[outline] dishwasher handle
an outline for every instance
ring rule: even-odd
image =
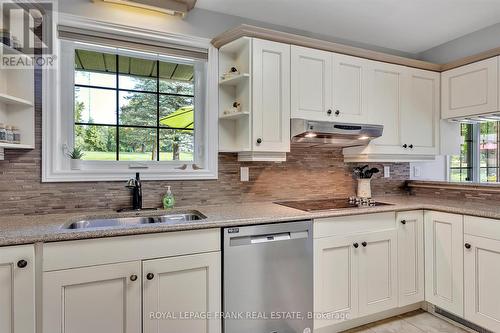
[[[304,231],[288,232],[284,232],[269,234],[265,234],[235,237],[231,237],[229,240],[229,246],[253,245],[284,241],[298,239],[307,239],[309,235],[309,230],[302,230]]]
[[[289,232],[285,233],[273,234],[267,235],[263,235],[255,236],[251,237],[251,244],[255,244],[273,242],[287,240],[291,239],[291,236]]]

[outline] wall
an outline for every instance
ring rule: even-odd
[[[98,20],[116,23],[117,24],[133,24],[136,26],[156,30],[208,38],[213,38],[223,32],[241,24],[248,24],[301,35],[349,45],[412,58],[416,58],[416,55],[395,50],[342,39],[331,35],[314,34],[306,31],[280,26],[263,22],[196,8],[189,12],[186,18],[182,19],[159,13],[119,5],[100,2],[93,3],[91,0],[59,0],[59,11],[63,13],[87,17]]]
[[[468,56],[477,54],[481,52],[500,47],[500,23],[496,24],[458,38],[423,52],[418,55],[418,58],[424,60],[437,63],[446,63]]]

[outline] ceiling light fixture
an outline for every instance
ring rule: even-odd
[[[155,11],[175,16],[179,16],[184,17],[194,6],[196,0],[130,0],[92,0],[95,2],[102,1],[107,3],[111,3],[129,6],[144,9]]]

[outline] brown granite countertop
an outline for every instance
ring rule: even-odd
[[[487,205],[469,202],[461,202],[423,197],[402,196],[376,197],[377,201],[393,204],[388,206],[346,209],[309,213],[268,202],[241,204],[183,207],[172,211],[177,212],[193,210],[198,210],[208,218],[203,220],[187,222],[179,224],[155,224],[127,226],[122,227],[79,230],[68,230],[63,227],[72,222],[94,218],[162,215],[165,211],[153,211],[138,213],[117,213],[113,211],[102,211],[86,214],[79,213],[69,214],[25,215],[15,215],[0,217],[0,246],[82,239],[176,231],[269,223],[339,216],[367,214],[371,213],[423,209],[433,210],[466,215],[500,219],[500,205]]]

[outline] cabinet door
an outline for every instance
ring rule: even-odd
[[[315,240],[314,243],[314,312],[325,316],[321,319],[315,319],[314,326],[316,328],[327,326],[340,322],[344,320],[356,318],[358,315],[358,255],[361,245],[357,243],[358,248],[355,248],[356,238],[350,237],[328,237]]]
[[[464,316],[463,304],[463,216],[459,215],[427,211],[424,213],[425,227],[425,283],[426,287],[425,297],[427,301],[435,305],[459,316]]]
[[[498,111],[498,58],[495,57],[447,71],[442,73],[442,118],[445,119],[475,115]]]
[[[333,69],[333,95],[334,115],[335,121],[350,123],[368,123],[366,111],[366,97],[367,79],[366,68],[367,61],[363,59],[339,54],[334,54]]]
[[[499,301],[500,291],[500,241],[492,239],[468,235],[465,235],[464,243],[472,245],[469,249],[465,248],[464,261],[465,312],[465,318],[474,323],[494,332],[500,332],[500,305]]]
[[[424,282],[424,240],[423,211],[413,211],[409,212],[401,212],[397,214],[398,230],[398,273],[399,295],[399,307],[401,307],[419,302],[424,301],[425,297]]]
[[[43,273],[43,333],[141,333],[141,270],[140,261],[123,263],[47,272]]]
[[[253,39],[253,104],[252,108],[253,126],[253,149],[256,151],[275,152],[290,152],[290,45],[257,39]]]
[[[34,285],[35,281],[34,272],[34,249],[32,245],[27,246],[22,246],[6,247],[0,248],[0,332],[5,333],[35,333],[35,306]]]
[[[359,315],[363,316],[379,312],[397,307],[398,303],[397,264],[397,230],[390,230],[360,236],[361,242],[359,258]]]
[[[369,112],[369,118],[371,123],[384,125],[383,135],[373,141],[373,145],[397,149],[396,152],[402,151],[401,147],[400,116],[402,105],[402,97],[404,74],[405,67],[378,62],[368,61],[369,71],[369,103],[370,107]]]
[[[332,102],[332,53],[324,51],[296,46],[291,46],[291,117],[312,120],[325,121],[333,119]]]
[[[143,302],[144,310],[144,333],[185,332],[210,333],[217,333],[221,332],[220,320],[215,319],[181,318],[182,313],[192,313],[196,315],[214,314],[221,311],[221,265],[220,252],[209,253],[145,261],[143,262],[144,286]],[[155,318],[150,315],[155,313],[162,313],[171,315],[166,318]],[[147,274],[154,274],[148,278]]]
[[[401,143],[407,146],[404,153],[409,154],[437,155],[439,148],[439,126],[440,118],[439,114],[440,90],[440,74],[438,73],[408,68],[404,83],[405,87],[403,102],[403,107],[401,111]]]

